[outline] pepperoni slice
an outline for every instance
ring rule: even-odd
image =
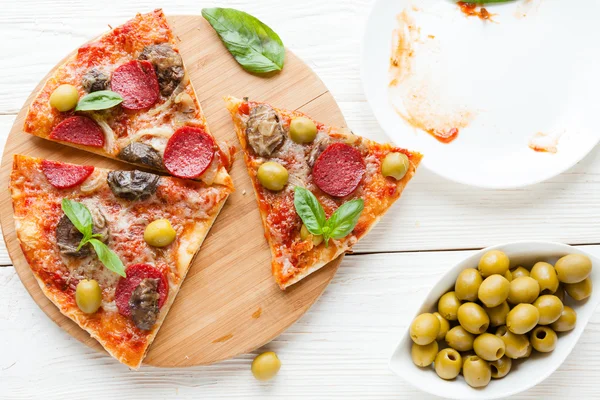
[[[168,172],[176,177],[185,178],[195,178],[201,175],[209,166],[214,156],[216,146],[213,138],[201,128],[185,126],[180,128],[172,135],[167,144],[164,154],[164,165]]]
[[[42,160],[42,170],[51,185],[57,188],[62,189],[70,188],[78,185],[85,181],[94,171],[94,166],[82,166],[47,160]]]
[[[115,293],[115,301],[120,314],[129,317],[131,313],[129,305],[129,301],[133,292],[143,279],[149,278],[152,279],[158,279],[157,289],[159,294],[158,307],[162,307],[167,298],[169,289],[167,280],[163,273],[158,269],[148,264],[135,264],[130,266],[126,270],[126,278],[121,278],[117,285]]]
[[[104,147],[105,137],[102,130],[95,121],[90,118],[83,116],[72,116],[59,123],[53,130],[50,135],[50,139],[58,140],[86,146],[97,147]]]
[[[119,93],[123,98],[122,106],[127,109],[134,110],[139,110],[149,108],[157,102],[159,97],[159,85],[153,65],[148,61],[132,60],[118,67],[113,73],[111,81],[111,89],[115,92]]]
[[[317,159],[312,170],[314,183],[323,191],[331,196],[340,197],[346,196],[354,191],[360,182],[366,170],[365,164],[359,151],[353,147],[343,143],[335,143],[328,146]]]

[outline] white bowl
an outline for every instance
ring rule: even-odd
[[[596,290],[587,300],[576,302],[566,296],[565,304],[570,306],[577,312],[577,323],[575,329],[569,332],[559,334],[558,344],[553,352],[545,354],[535,353],[528,360],[518,363],[505,378],[491,381],[487,387],[479,389],[470,388],[461,376],[451,381],[445,381],[438,377],[432,367],[420,368],[414,365],[411,359],[411,341],[407,328],[390,361],[390,367],[393,372],[417,388],[434,395],[455,399],[493,399],[513,395],[531,388],[550,376],[564,361],[571,352],[600,301],[600,260],[592,255],[572,246],[553,242],[531,241],[503,244],[484,249],[470,256],[450,269],[431,290],[415,316],[421,313],[436,311],[438,298],[454,287],[454,283],[461,270],[476,267],[482,254],[493,249],[502,250],[510,257],[512,268],[518,265],[522,265],[528,268],[538,261],[555,262],[564,255],[575,253],[585,254],[592,260],[593,268],[591,277]]]

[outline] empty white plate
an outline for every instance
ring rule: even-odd
[[[424,152],[423,165],[437,174],[458,182],[482,187],[497,188],[518,187],[542,181],[565,171],[584,157],[598,142],[600,135],[598,116],[600,112],[600,29],[596,21],[600,11],[600,1],[577,2],[560,0],[522,0],[485,7],[492,15],[488,21],[462,13],[454,0],[377,0],[369,17],[363,46],[362,79],[367,98],[380,125],[397,145]],[[390,72],[394,31],[399,28],[404,40],[395,75]],[[415,125],[447,133],[453,126],[460,129],[455,141],[444,144]],[[543,148],[549,151],[535,151],[531,147]],[[393,78],[397,83],[390,87]]]

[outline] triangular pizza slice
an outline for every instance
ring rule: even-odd
[[[168,172],[177,177],[198,179],[209,185],[216,184],[233,186],[227,171],[230,163],[230,149],[226,144],[217,142],[211,134],[178,49],[175,37],[161,9],[147,14],[140,14],[123,25],[115,28],[99,38],[80,47],[74,55],[55,71],[30,105],[24,127],[25,132],[92,152],[145,167]]]
[[[16,233],[25,257],[41,289],[62,313],[88,332],[115,358],[131,368],[138,368],[173,303],[192,261],[231,191],[227,186],[215,185],[209,186],[202,182],[162,176],[140,171],[120,171],[64,163],[16,155],[10,180]]]
[[[399,197],[421,161],[423,155],[387,144],[380,144],[337,128],[318,123],[303,113],[276,108],[266,103],[228,97],[226,102],[232,116],[236,132],[243,149],[247,169],[255,189],[266,237],[272,253],[272,271],[277,284],[283,289],[297,282],[347,251],[369,231]]]

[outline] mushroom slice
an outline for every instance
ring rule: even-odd
[[[143,200],[149,197],[155,193],[160,179],[160,176],[150,173],[144,172],[137,170],[131,171],[110,171],[106,179],[111,190],[116,197],[123,198],[129,200]]]
[[[279,117],[273,108],[265,104],[260,104],[253,108],[250,113],[246,131],[248,141],[253,150],[260,156],[265,157],[270,156],[283,142],[285,137],[285,133],[280,121]]]

